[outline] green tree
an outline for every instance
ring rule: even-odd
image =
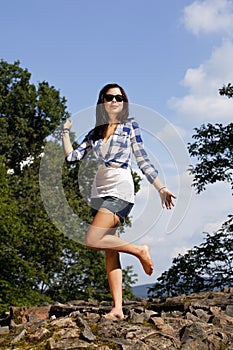
[[[2,60],[0,65],[0,156],[5,168],[5,173],[10,170],[12,175],[6,175],[9,189],[7,196],[9,202],[8,219],[4,213],[4,204],[1,205],[1,216],[2,222],[0,231],[1,241],[1,262],[0,279],[2,286],[0,290],[0,297],[3,302],[10,304],[20,304],[20,300],[36,303],[39,300],[47,300],[45,294],[42,293],[52,277],[58,269],[63,247],[64,237],[58,232],[50,221],[42,205],[40,196],[38,172],[40,161],[40,156],[46,143],[46,139],[56,127],[68,117],[65,104],[65,99],[60,97],[59,92],[45,82],[39,83],[37,87],[30,83],[30,73],[25,69],[21,68],[18,61],[12,65]],[[5,229],[9,227],[10,234],[6,234]],[[32,164],[27,163],[30,158]],[[3,285],[8,286],[4,290]],[[18,211],[15,212],[14,205]],[[17,224],[12,224],[11,220]],[[10,214],[13,209],[13,215]]]
[[[222,95],[228,96],[228,98],[232,98],[233,96],[233,87],[231,83],[227,83],[229,84],[226,87],[225,85],[220,89],[219,90],[219,94]]]
[[[132,285],[136,284],[137,280],[137,274],[133,272],[133,268],[132,266],[128,266],[124,269],[123,270],[123,297],[131,299],[132,298],[134,298],[134,296],[132,292]]]
[[[25,259],[24,252],[27,248],[27,244],[29,232],[27,227],[24,223],[19,214],[19,209],[17,203],[12,195],[11,190],[10,181],[11,175],[8,176],[5,165],[0,156],[0,206],[1,210],[0,221],[0,293],[0,309],[4,308],[10,305],[27,305],[33,302],[37,303],[43,300],[50,300],[49,298],[43,297],[34,288],[37,278],[37,274],[38,272],[32,259]]]
[[[18,214],[25,227],[27,227],[27,234],[24,238],[22,247],[21,248],[21,254],[24,260],[30,262],[38,274],[34,282],[33,287],[39,292],[45,295],[49,287],[62,265],[62,260],[63,250],[66,242],[63,233],[58,230],[48,216],[44,208],[41,198],[40,191],[38,166],[37,166],[35,161],[32,165],[25,167],[21,176],[11,175],[11,190],[13,198],[17,199]]]
[[[190,166],[190,173],[194,176],[193,185],[199,193],[205,189],[207,184],[219,181],[225,181],[230,183],[233,190],[233,181],[232,177],[233,169],[233,123],[224,126],[218,122],[214,125],[209,123],[206,125],[203,124],[200,128],[195,128],[196,133],[191,137],[196,141],[188,144],[188,149],[190,156],[195,158],[197,161],[195,165]],[[230,83],[226,86],[223,86],[219,91],[220,95],[225,95],[232,99],[233,93],[233,87]]]
[[[16,61],[13,65],[1,60],[0,63],[0,123],[1,121],[0,142],[1,147],[0,154],[4,157],[6,165],[9,169],[13,169],[15,174],[21,174],[22,162],[29,158],[34,159],[40,155],[46,143],[46,138],[65,120],[69,117],[65,104],[66,102],[65,97],[61,98],[58,90],[51,86],[46,82],[39,82],[38,87],[30,83],[31,74],[27,70],[20,67],[20,62]]]
[[[173,259],[172,266],[159,277],[157,282],[149,291],[149,295],[164,296],[172,296],[186,293],[199,292],[217,289],[232,286],[233,282],[232,269],[233,271],[233,216],[230,216],[218,231],[212,234],[207,233],[204,242],[198,247],[196,246],[185,254]]]
[[[198,194],[205,189],[207,184],[219,181],[225,181],[230,183],[233,190],[232,170],[233,172],[233,122],[225,126],[221,124],[216,124],[214,125],[210,124],[202,125],[199,129],[195,128],[196,133],[192,137],[196,141],[193,143],[188,145],[188,149],[191,156],[197,159],[195,166],[191,166],[190,169],[191,174],[194,175],[193,184],[197,191]]]

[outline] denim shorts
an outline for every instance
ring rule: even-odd
[[[92,198],[91,201],[91,215],[94,217],[97,213],[100,208],[105,208],[109,210],[115,214],[120,218],[120,222],[123,223],[125,219],[129,214],[134,204],[128,202],[116,197],[110,196],[105,197]]]

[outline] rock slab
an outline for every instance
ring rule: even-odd
[[[124,320],[114,319],[107,319],[103,316],[111,310],[111,303],[103,301],[99,303],[93,300],[78,300],[63,304],[58,303],[27,308],[12,307],[9,313],[5,313],[6,317],[0,318],[0,349],[5,350],[15,349],[20,350],[30,349],[37,350],[56,350],[87,349],[108,350],[112,349],[131,350],[173,349],[188,350],[233,350],[233,287],[219,291],[184,295],[172,298],[154,298],[130,300],[124,300]]]

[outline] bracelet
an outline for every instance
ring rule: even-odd
[[[161,187],[158,191],[159,192],[163,189],[167,187],[165,186]]]
[[[69,133],[70,131],[70,130],[66,128],[62,130],[62,133]]]

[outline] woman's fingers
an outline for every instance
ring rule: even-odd
[[[63,126],[63,128],[71,129],[72,123],[72,121],[68,119],[68,121],[67,119]]]
[[[162,206],[167,209],[171,209],[175,205],[172,199],[173,197],[175,200],[176,196],[174,194],[169,191],[165,189],[163,192],[161,190],[160,194],[162,202]]]

